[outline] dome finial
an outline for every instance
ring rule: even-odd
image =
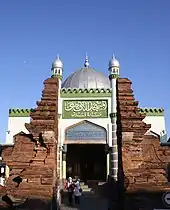
[[[86,54],[84,66],[87,68],[89,67],[89,62],[87,52]]]
[[[109,68],[116,67],[120,68],[118,67],[120,67],[119,61],[116,59],[114,54],[113,53],[112,58],[109,62]]]
[[[60,60],[59,54],[57,54],[56,59],[59,60]]]
[[[114,53],[112,55],[112,59],[116,59]]]

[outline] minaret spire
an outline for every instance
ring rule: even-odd
[[[57,54],[56,59],[59,60],[60,60],[60,58],[59,54]]]
[[[89,68],[89,61],[87,53],[86,52],[85,60],[84,67]]]

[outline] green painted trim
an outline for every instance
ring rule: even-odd
[[[56,75],[56,77],[60,80],[62,80],[64,78],[60,75]]]
[[[110,80],[119,78],[121,76],[118,74],[110,74],[109,77]]]
[[[138,112],[141,114],[146,114],[146,116],[164,116],[164,109],[162,108],[140,108]],[[9,117],[29,117],[31,112],[35,111],[33,110],[35,109],[9,109]],[[113,113],[111,113],[110,116],[111,117]],[[71,98],[73,98],[72,96]],[[61,118],[61,115],[60,116]]]
[[[29,117],[31,112],[35,111],[33,110],[35,109],[9,109],[9,117]]]
[[[53,78],[54,77],[58,78],[60,80],[64,79],[63,78],[61,75],[53,74],[51,77]]]
[[[92,97],[90,98],[96,97],[100,98],[101,97],[111,97],[111,89],[109,88],[107,89],[103,88],[99,89],[95,89],[91,88],[91,89],[73,88],[74,89],[68,88],[62,88],[61,91],[61,97],[64,98],[88,98]]]
[[[35,109],[9,109],[9,117],[30,117],[30,113],[33,112],[34,112]],[[59,119],[62,115],[60,114],[58,114]]]
[[[164,109],[162,108],[140,108],[139,111],[139,113],[144,114],[146,114],[146,116],[164,116]]]
[[[109,115],[111,119],[114,118],[118,117],[117,116],[117,113],[110,113],[110,115]]]

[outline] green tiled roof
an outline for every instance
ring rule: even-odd
[[[164,109],[162,108],[140,108],[139,111],[139,113],[144,114],[146,114],[148,116],[164,116]],[[30,112],[32,112],[35,110],[33,109],[9,109],[9,117],[28,117],[30,116]]]
[[[95,97],[111,97],[111,89],[109,88],[96,88],[98,89],[90,88],[91,89],[83,88],[62,88],[61,91],[61,97],[64,98],[80,98],[84,97],[82,98]]]
[[[35,110],[33,109],[9,109],[9,117],[29,117],[31,112]]]
[[[164,109],[162,108],[140,108],[139,111],[141,114],[146,114],[146,116],[164,116]]]

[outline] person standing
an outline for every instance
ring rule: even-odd
[[[69,177],[66,183],[65,188],[68,192],[68,197],[69,205],[72,205],[73,201],[73,196],[74,188],[74,184],[71,177]]]
[[[5,178],[6,177],[2,176],[0,178],[0,185],[3,186],[5,185]]]
[[[80,184],[80,179],[77,179],[74,185],[74,192],[75,200],[75,204],[80,204],[80,198],[82,194],[82,190]]]

